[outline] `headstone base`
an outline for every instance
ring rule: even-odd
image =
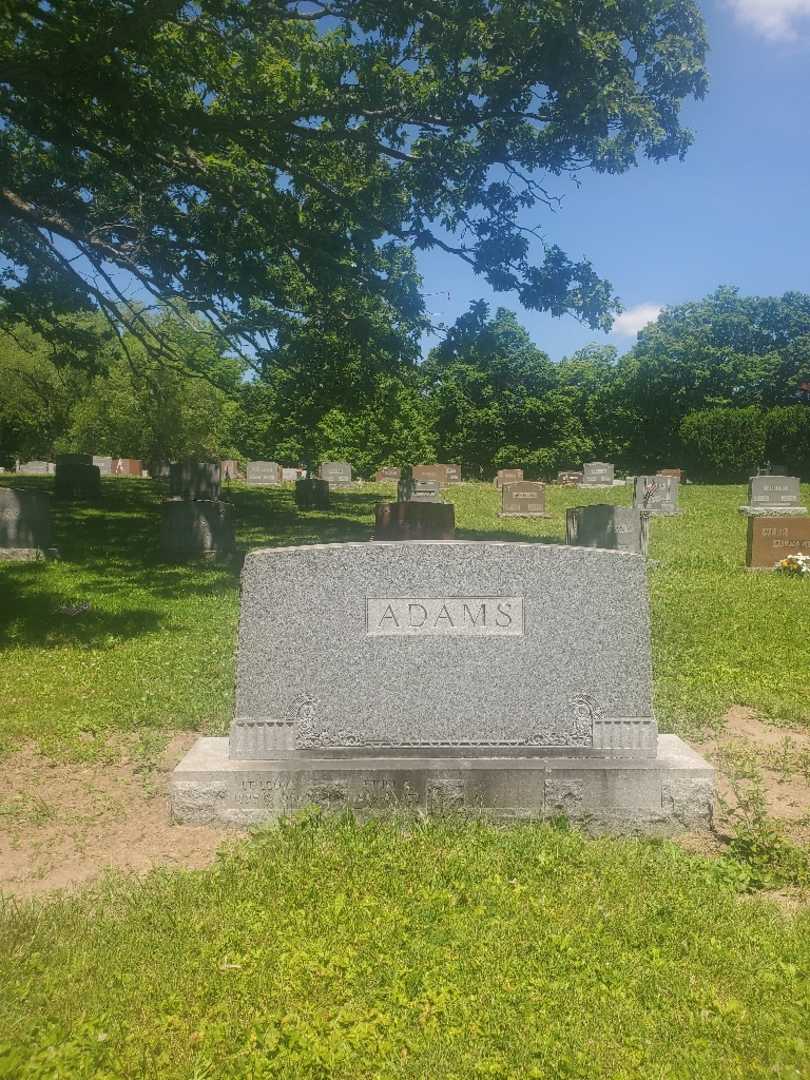
[[[592,832],[666,835],[710,826],[714,793],[714,771],[711,765],[675,735],[659,735],[657,756],[647,759],[546,757],[360,757],[254,761],[230,759],[228,738],[200,738],[173,771],[170,786],[172,820],[179,824],[225,824],[241,828],[284,817],[311,806],[339,812],[348,808],[363,817],[402,812],[423,814],[452,812],[498,820],[550,819],[564,817]]]
[[[611,489],[615,486],[613,482],[605,484],[588,483],[584,481],[580,481],[577,486],[580,488],[593,490],[606,489]]]
[[[38,561],[46,558],[46,552],[39,548],[8,548],[0,547],[0,561]]]
[[[770,507],[750,506],[739,506],[739,513],[748,517],[788,517],[805,516],[808,512],[807,508],[803,507]]]
[[[554,515],[547,513],[530,513],[508,512],[498,512],[497,516],[500,518],[550,518]]]

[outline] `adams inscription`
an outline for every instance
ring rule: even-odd
[[[484,636],[489,635],[523,636],[524,632],[523,597],[491,596],[487,597],[400,597],[386,598],[372,597],[366,599],[366,631],[369,636],[404,636],[449,635]]]

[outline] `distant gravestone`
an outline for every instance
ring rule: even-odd
[[[113,474],[113,458],[110,456],[102,456],[94,455],[92,458],[92,464],[98,467],[101,476],[109,476]]]
[[[401,477],[401,471],[400,467],[386,466],[377,471],[375,478],[376,482],[383,482],[398,481]]]
[[[283,471],[280,465],[274,461],[248,461],[246,468],[246,480],[248,485],[263,486],[270,486],[279,485],[283,479]]]
[[[548,517],[545,511],[545,485],[539,482],[521,481],[505,484],[502,488],[502,506],[499,517]]]
[[[222,481],[227,481],[242,480],[244,477],[239,460],[234,459],[225,459],[220,462],[220,472]]]
[[[496,488],[500,490],[504,484],[510,484],[515,483],[524,479],[523,470],[518,468],[497,470],[495,481]]]
[[[581,482],[581,486],[588,487],[609,487],[613,486],[614,480],[614,465],[609,463],[597,462],[583,463],[583,478]]]
[[[685,471],[679,468],[666,468],[657,470],[657,475],[664,476],[672,476],[678,479],[680,483],[684,483],[686,478]]]
[[[139,459],[114,458],[113,461],[113,475],[118,476],[139,477],[143,474],[142,461]]]
[[[740,512],[747,516],[764,516],[768,517],[779,516],[802,516],[807,514],[807,510],[801,503],[800,482],[799,478],[771,474],[767,475],[761,474],[750,478],[748,492],[748,504],[739,508]]]
[[[327,481],[319,478],[301,478],[296,481],[294,497],[297,506],[301,509],[318,509],[327,510],[330,506],[330,486]]]
[[[55,472],[55,463],[39,460],[34,460],[19,464],[18,472],[33,475],[47,475]]]
[[[639,476],[635,478],[634,497],[634,504],[635,508],[657,515],[670,516],[679,514],[678,498],[680,481],[676,476],[659,474],[655,476]]]
[[[581,471],[567,470],[562,470],[558,472],[557,481],[561,486],[577,486],[582,482],[583,474]]]
[[[566,542],[570,545],[628,552],[646,555],[648,547],[648,515],[636,508],[615,506],[610,504],[596,504],[591,506],[570,508],[566,513]]]
[[[446,482],[449,484],[458,484],[462,482],[461,465],[451,463],[443,466],[446,471]]]
[[[201,738],[173,772],[170,797],[175,822],[220,822],[245,826],[311,806],[365,813],[458,811],[506,819],[568,817],[598,829],[662,832],[709,824],[713,789],[713,769],[675,736],[658,736],[652,708],[649,620],[644,560],[624,553],[540,544],[411,541],[387,543],[322,545],[252,551],[244,563],[236,668],[236,701],[230,739]],[[434,512],[440,507],[409,505],[409,511]]]
[[[773,569],[777,563],[789,555],[803,554],[810,555],[810,518],[806,517],[795,518],[752,516],[748,519],[747,534],[747,566],[756,569]]]
[[[323,462],[319,468],[319,478],[327,482],[331,488],[347,487],[353,485],[352,472],[352,467],[349,462],[341,461],[335,462]]]
[[[284,467],[281,476],[283,482],[291,482],[293,483],[306,476],[306,470],[299,468],[288,468]]]
[[[441,488],[444,488],[449,482],[447,472],[447,466],[440,464],[432,464],[430,465],[415,465],[410,467],[411,473],[413,480],[434,482]],[[402,478],[404,479],[407,473],[403,471]]]
[[[57,455],[55,466],[54,495],[60,499],[86,501],[93,501],[99,498],[101,493],[100,472],[98,466],[92,464],[92,455],[76,454]]]
[[[378,504],[375,513],[375,540],[382,541],[407,540],[453,540],[455,536],[455,524],[454,507],[452,503],[416,501],[405,502],[386,502]]]
[[[757,468],[756,475],[761,475],[778,476],[787,475],[787,467],[783,465],[777,464],[765,463]]]
[[[397,489],[399,502],[443,503],[440,484],[435,480],[415,479],[406,475],[399,480]]]
[[[0,487],[0,560],[33,560],[43,558],[51,547],[50,497],[47,493]]]
[[[221,471],[219,463],[201,462],[188,459],[171,463],[169,467],[169,495],[189,500],[214,501],[219,500],[221,489]]]
[[[229,558],[235,553],[235,531],[231,505],[218,500],[190,499],[175,498],[163,501],[161,509],[160,547],[162,559],[171,562],[182,562],[196,560],[217,561]]]

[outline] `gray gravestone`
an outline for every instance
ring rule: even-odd
[[[446,471],[446,482],[449,484],[458,484],[462,482],[461,466],[459,464],[451,463],[443,466]]]
[[[406,479],[409,475],[415,480],[433,482],[437,483],[441,489],[449,484],[448,470],[448,466],[441,464],[418,465],[408,466],[401,471],[402,479]]]
[[[328,545],[254,551],[246,557],[242,577],[235,714],[229,739],[201,739],[177,767],[170,782],[174,821],[250,824],[312,805],[370,813],[394,809],[455,810],[506,819],[567,816],[596,828],[662,831],[708,823],[713,789],[713,769],[675,736],[658,736],[652,710],[648,608],[644,561],[637,556],[553,545],[451,541]]]
[[[55,466],[54,493],[57,498],[70,500],[93,501],[99,498],[101,493],[100,472],[98,466],[93,465],[91,455],[77,454],[57,455]]]
[[[515,483],[524,479],[523,470],[518,468],[512,468],[508,469],[501,469],[496,473],[495,482],[496,489],[500,489],[506,484],[510,484]]]
[[[680,513],[678,504],[679,486],[679,478],[672,475],[659,474],[655,476],[639,476],[635,478],[634,493],[634,505],[636,509],[647,511],[652,514],[670,516]]]
[[[169,492],[170,496],[191,500],[214,501],[219,500],[221,489],[221,471],[219,463],[200,462],[189,459],[169,464]]]
[[[505,484],[502,489],[502,507],[499,517],[548,517],[545,511],[545,484],[538,482],[522,481]]]
[[[648,546],[648,515],[636,508],[615,506],[611,504],[596,504],[591,506],[570,508],[566,513],[566,543],[578,547],[598,548],[646,555]]]
[[[322,462],[319,468],[319,478],[327,482],[331,487],[336,487],[349,486],[353,484],[352,475],[352,468],[349,462],[342,461],[336,462]]]
[[[405,502],[385,502],[378,504],[375,510],[375,528],[374,539],[380,541],[425,540],[453,540],[455,536],[455,511],[452,503],[413,500]]]
[[[397,493],[399,502],[441,503],[443,500],[439,483],[435,480],[414,479],[413,477],[403,476],[398,483]]]
[[[800,481],[798,477],[769,474],[759,474],[750,478],[748,492],[748,504],[739,508],[740,512],[747,516],[804,516],[808,510],[801,504]]]
[[[246,468],[246,480],[249,485],[264,486],[270,486],[279,485],[283,479],[283,469],[276,461],[248,461]]]
[[[0,487],[0,560],[33,560],[43,558],[51,545],[50,496],[45,493]]]
[[[294,497],[297,506],[301,509],[330,509],[330,487],[328,481],[317,478],[301,478],[296,481]]]
[[[35,475],[44,475],[54,473],[55,469],[55,463],[39,460],[34,460],[19,464],[18,472]]]
[[[581,486],[590,487],[609,487],[613,486],[614,480],[614,465],[609,463],[597,462],[583,463],[583,477],[581,482]]]
[[[583,476],[582,472],[571,470],[562,470],[558,472],[557,479],[558,483],[564,486],[577,486],[582,482]]]
[[[287,482],[294,483],[299,479],[304,478],[307,471],[299,468],[290,468],[286,467],[281,469],[281,476],[282,482]]]
[[[165,561],[178,562],[193,560],[220,560],[230,558],[235,553],[235,531],[230,504],[216,500],[167,499],[163,503],[161,509],[160,548],[162,557]]]
[[[112,475],[113,469],[113,458],[110,456],[99,456],[93,455],[91,463],[99,468],[100,475],[104,476],[108,476]]]

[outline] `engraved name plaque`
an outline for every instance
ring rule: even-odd
[[[524,632],[523,597],[420,597],[366,598],[366,633],[371,636],[428,635],[445,636],[449,635],[488,636],[503,635],[522,636]]]

